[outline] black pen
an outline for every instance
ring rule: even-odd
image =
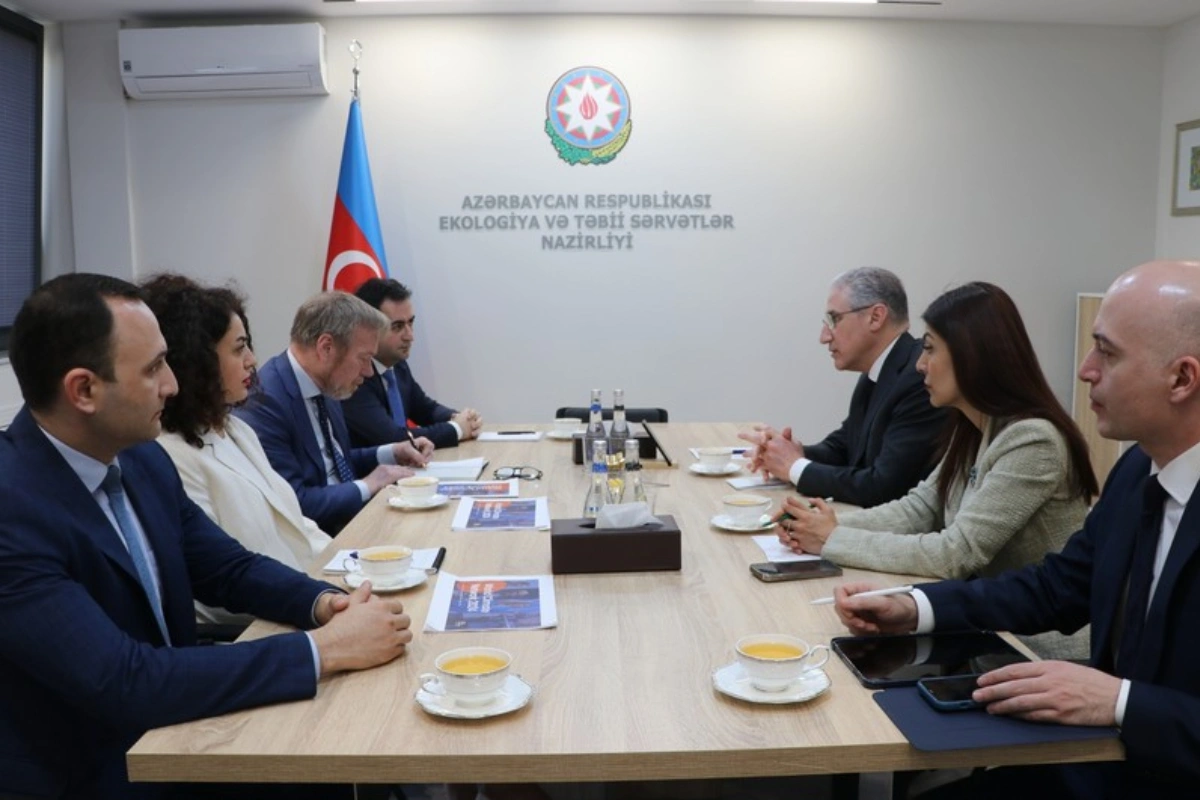
[[[498,435],[506,436],[511,435],[531,435],[537,432],[532,430],[528,430],[526,431],[502,431],[498,432]]]
[[[439,571],[446,554],[446,548],[440,546],[431,566],[431,570],[435,572]]]

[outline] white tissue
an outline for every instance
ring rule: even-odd
[[[661,525],[663,523],[651,514],[648,504],[643,502],[609,505],[601,507],[596,522],[596,529],[625,529],[638,527],[649,524]]]

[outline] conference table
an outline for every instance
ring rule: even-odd
[[[730,488],[723,478],[692,474],[689,447],[737,445],[738,424],[671,423],[651,426],[674,467],[657,459],[642,470],[657,513],[673,514],[683,532],[681,571],[554,576],[559,625],[545,630],[434,633],[422,631],[437,577],[398,595],[412,617],[415,636],[404,657],[372,670],[322,678],[315,699],[243,711],[150,731],[127,754],[133,781],[340,782],[344,783],[617,781],[829,774],[1121,759],[1124,750],[1116,739],[930,753],[915,750],[835,656],[824,666],[833,686],[818,698],[796,705],[753,705],[716,692],[711,673],[734,659],[734,642],[747,634],[783,632],[820,644],[845,633],[831,605],[809,605],[844,580],[867,578],[882,586],[907,584],[912,578],[846,569],[844,577],[767,584],[752,578],[747,565],[765,559],[750,534],[725,532],[709,524]],[[434,510],[401,511],[387,505],[393,489],[385,489],[350,523],[310,571],[316,577],[335,550],[398,542],[415,548],[446,547],[442,570],[459,576],[550,575],[551,553],[549,531],[451,531],[455,501]],[[480,720],[453,720],[429,715],[415,701],[420,673],[431,672],[436,655],[467,644],[500,647],[513,654],[513,670],[536,688],[532,702],[511,714]],[[520,482],[521,496],[548,496],[552,518],[580,517],[589,474],[572,460],[571,442],[545,438],[539,441],[470,442],[435,454],[437,460],[485,456],[484,479],[501,466],[533,466],[543,471],[541,480]],[[273,623],[257,622],[245,633],[250,639],[283,630]],[[787,489],[768,490],[776,509]],[[518,425],[521,430],[549,430],[549,425]]]

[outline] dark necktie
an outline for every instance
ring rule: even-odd
[[[394,370],[388,369],[381,374],[385,385],[391,417],[396,424],[402,427],[407,425],[405,412]]]
[[[109,466],[101,487],[107,496],[121,534],[124,539],[140,583],[146,595],[159,628],[165,642],[169,645],[170,639],[164,617],[159,590],[153,578],[146,548],[138,532],[121,480],[121,471],[118,465],[114,464]]]
[[[335,444],[328,412],[324,395],[318,395],[313,399],[317,410],[318,421],[324,441],[326,452],[333,464],[338,480],[342,483],[351,483],[354,479],[354,474],[341,451]]]
[[[1156,475],[1147,476],[1143,490],[1142,512],[1131,561],[1122,629],[1117,653],[1116,666],[1117,675],[1123,677],[1133,677],[1138,666],[1141,640],[1150,599],[1150,589],[1153,582],[1153,567],[1162,525],[1165,501],[1167,496]]]
[[[876,386],[876,382],[864,376],[864,383],[862,395],[864,412],[868,409]]]

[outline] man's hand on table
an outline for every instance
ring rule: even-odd
[[[911,633],[917,627],[918,617],[916,602],[910,594],[856,597],[858,593],[880,588],[874,584],[863,582],[853,582],[840,585],[834,591],[835,609],[839,618],[854,635]]]
[[[1077,725],[1102,726],[1114,725],[1117,700],[1121,685],[1121,679],[1092,668],[1063,661],[1042,661],[1013,664],[983,674],[978,681],[980,687],[972,695],[976,701],[985,704],[989,713],[1013,716],[1030,721]]]
[[[462,432],[459,440],[468,440],[476,438],[480,433],[482,426],[482,418],[477,410],[470,408],[466,408],[459,411],[452,416],[450,420],[457,424]]]
[[[342,671],[366,669],[386,663],[402,655],[407,644],[412,641],[411,621],[398,600],[384,600],[371,594],[370,581],[364,582],[349,595],[326,594],[319,599],[316,613],[318,621],[324,620],[323,624],[311,632],[320,660],[320,671],[322,676]]]
[[[413,470],[407,467],[395,465],[380,464],[369,474],[363,480],[366,485],[371,496],[379,492],[383,487],[394,483],[399,480],[414,475]]]

